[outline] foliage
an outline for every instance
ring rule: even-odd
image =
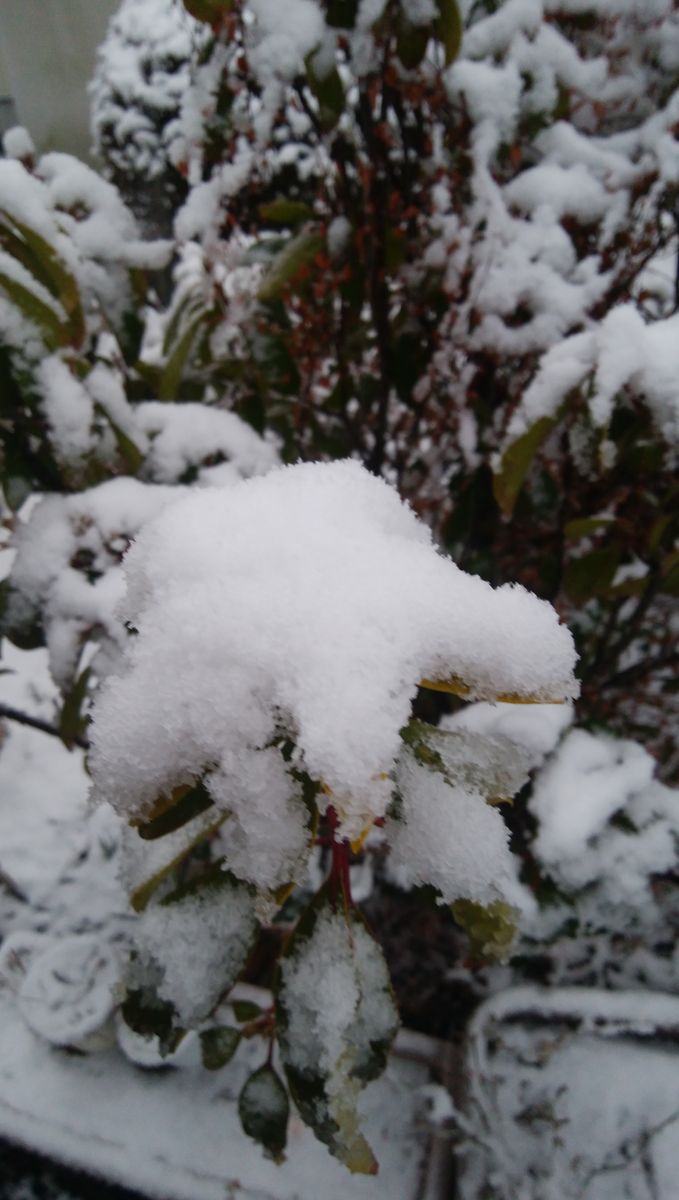
[[[155,63],[149,43],[140,40],[139,128],[153,137],[157,155],[139,133],[123,147],[105,112],[104,91],[115,99],[114,52],[100,59],[96,126],[118,182],[127,186],[167,171],[175,213],[173,240],[146,241],[115,187],[66,155],[0,160],[0,478],[17,550],[3,632],[24,647],[46,644],[63,699],[58,728],[67,746],[86,735],[91,697],[147,642],[142,625],[118,620],[123,556],[140,531],[186,489],[247,479],[282,461],[354,458],[393,484],[463,569],[496,585],[516,580],[552,603],[576,634],[582,687],[577,719],[644,740],[673,779],[677,644],[677,296],[667,264],[676,247],[678,22],[671,3],[584,9],[573,0],[550,4],[317,0],[189,0],[165,7],[182,31],[182,55]],[[435,844],[467,828],[473,794],[490,832],[493,805],[512,798],[535,763],[501,739],[406,720],[376,788],[380,798],[354,830],[322,771],[310,769],[299,724],[284,711],[274,739],[246,750],[270,755],[304,818],[302,861],[320,844],[330,855],[329,878],[302,914],[281,958],[273,1010],[244,1015],[236,1034],[217,1012],[261,933],[302,879],[299,866],[260,886],[225,850],[229,836],[244,837],[236,807],[217,801],[215,756],[169,778],[131,816],[130,842],[153,848],[130,889],[139,927],[124,1016],[170,1051],[187,1027],[199,1025],[205,1067],[220,1070],[243,1037],[264,1037],[266,1058],[240,1095],[243,1126],[278,1161],[284,1153],[289,1093],[319,1138],[353,1170],[376,1168],[356,1122],[356,1094],[382,1066],[396,1025],[384,961],[351,899],[348,868],[377,821],[391,841],[393,869],[404,886],[430,885],[469,935],[471,957],[503,958],[511,942],[513,913],[503,898],[456,892]],[[519,803],[508,819],[524,859],[524,879],[541,900],[555,867],[532,846],[538,817]],[[428,682],[442,697],[433,719],[465,698],[536,699],[535,689],[474,690],[452,659]],[[349,1007],[329,1032],[311,968],[330,944],[345,976]],[[205,953],[186,972],[162,946],[193,948],[197,930],[208,931]],[[427,804],[439,814],[432,837],[420,839]],[[36,491],[45,497],[24,520],[20,506]],[[316,1030],[316,1060],[306,1059],[308,1027]]]

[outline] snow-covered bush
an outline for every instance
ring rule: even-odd
[[[650,738],[667,774],[677,770],[671,743],[676,622],[670,613],[676,593],[677,326],[675,284],[679,22],[672,0],[594,5],[585,11],[579,0],[513,0],[503,3],[300,0],[285,6],[261,0],[188,5],[214,32],[186,94],[175,151],[192,187],[176,220],[181,266],[165,323],[181,334],[183,387],[217,379],[239,411],[259,428],[277,428],[290,458],[354,455],[395,482],[462,564],[495,582],[517,578],[553,602],[577,630],[588,711],[620,733]]]
[[[469,933],[473,949],[499,958],[512,936],[507,902],[523,906],[528,937],[561,950],[565,908],[610,961],[625,880],[635,880],[636,928],[661,956],[667,907],[656,902],[676,854],[671,796],[631,737],[651,745],[668,780],[675,772],[678,551],[676,237],[679,18],[672,0],[505,0],[186,0],[185,6],[128,0],[114,22],[94,87],[95,124],[130,195],[171,160],[188,187],[169,239],[148,241],[116,187],[66,155],[36,156],[23,133],[10,133],[0,171],[0,476],[16,551],[4,630],[22,646],[46,642],[63,701],[58,727],[69,746],[84,740],[91,696],[96,696],[90,763],[96,790],[132,826],[123,834],[123,871],[139,919],[124,1019],[170,1049],[188,1026],[199,1026],[208,1062],[226,1061],[235,1037],[211,1021],[217,1004],[243,969],[259,931],[300,884],[286,911],[296,917],[313,846],[326,849],[330,876],[299,922],[279,966],[274,1010],[245,1014],[242,1033],[275,1040],[298,1110],[334,1152],[356,1170],[374,1169],[355,1119],[356,1091],[381,1068],[395,1021],[384,962],[350,900],[349,859],[375,827],[390,848],[390,875],[404,887],[428,886]],[[575,696],[572,645],[546,600],[574,627],[583,689],[575,719],[604,723],[607,734],[579,729],[532,747],[478,717],[449,714],[438,727],[410,717],[417,686],[444,697],[429,719],[462,700],[554,700]],[[243,1125],[278,1158],[283,1151],[288,1099],[269,1053],[242,1095]],[[564,762],[591,807],[587,838],[568,853],[554,805]],[[540,768],[535,794],[507,818],[524,861],[519,880],[495,802],[510,798]],[[354,463],[300,465],[269,474],[282,461],[352,459]],[[558,892],[551,914],[535,909],[550,888]],[[635,869],[617,877],[622,851]]]
[[[439,555],[428,531],[388,486],[354,463],[301,464],[225,489],[205,489],[171,505],[143,527],[125,559],[126,592],[118,610],[132,632],[119,667],[101,686],[95,703],[89,763],[96,798],[110,803],[146,841],[167,840],[167,849],[151,871],[134,846],[132,898],[141,915],[135,931],[126,1016],[140,1031],[154,1029],[171,1046],[185,1029],[205,1023],[242,972],[262,921],[270,920],[295,884],[302,884],[317,836],[333,847],[330,874],[297,924],[281,958],[273,1012],[260,1016],[259,1031],[278,1045],[287,1083],[303,1119],[352,1171],[373,1172],[377,1167],[358,1127],[355,1100],[362,1086],[382,1070],[397,1021],[386,964],[352,902],[348,859],[376,823],[383,827],[398,868],[410,883],[431,884],[443,905],[459,898],[494,908],[504,921],[515,884],[506,827],[494,803],[513,794],[526,778],[526,761],[509,740],[436,730],[409,720],[418,683],[461,690],[472,697],[514,696],[517,701],[558,701],[575,695],[573,640],[550,606],[517,587],[494,589]],[[288,1099],[269,1052],[247,1091],[243,1125],[277,1157],[285,1145]]]
[[[94,77],[90,86],[92,134],[96,151],[106,165],[107,176],[117,185],[144,227],[155,232],[170,233],[174,211],[186,194],[186,184],[172,158],[173,144],[177,137],[180,106],[189,83],[191,61],[205,39],[203,27],[190,17],[180,0],[124,0],[110,22],[106,38],[99,49]]]

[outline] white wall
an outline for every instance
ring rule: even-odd
[[[110,15],[117,7],[120,0],[0,0],[0,94],[13,95],[19,121],[28,128],[39,150],[59,149],[84,157],[89,155],[89,112],[86,88],[93,71],[96,48],[104,36]]]

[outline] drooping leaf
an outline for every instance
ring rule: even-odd
[[[458,56],[462,41],[463,30],[461,14],[457,0],[436,0],[437,7],[439,15],[435,22],[435,31],[444,48],[446,66],[450,66]]]
[[[90,668],[87,668],[80,674],[64,697],[59,720],[59,732],[62,739],[67,748],[71,749],[75,743],[75,739],[83,735],[86,725],[86,721],[82,713],[83,705],[87,695],[87,687],[90,675]]]
[[[556,423],[556,419],[551,417],[542,417],[537,421],[522,435],[509,445],[503,453],[499,469],[494,475],[493,490],[497,503],[506,518],[511,516],[517,498],[537,453]]]
[[[203,1066],[208,1070],[219,1070],[231,1060],[241,1040],[241,1033],[232,1026],[215,1026],[200,1033],[201,1054]]]
[[[239,1097],[239,1115],[244,1132],[262,1146],[266,1154],[277,1163],[284,1162],[284,1152],[287,1140],[287,1128],[289,1116],[289,1099],[284,1083],[271,1065],[265,1064],[253,1073],[244,1084]]]
[[[277,1028],[282,1061],[291,1092],[301,1116],[327,1148],[354,1173],[376,1174],[378,1164],[360,1129],[356,1102],[363,1086],[382,1072],[398,1023],[387,970],[381,951],[358,914],[333,907],[329,884],[324,886],[301,918],[280,962],[275,988]],[[330,959],[336,972],[332,995],[326,993],[322,963]],[[344,989],[335,1012],[337,986]]]
[[[305,61],[308,85],[319,105],[318,118],[320,124],[324,131],[328,132],[335,128],[344,109],[345,97],[343,85],[338,71],[336,67],[325,73],[318,72],[314,66],[314,56],[310,53]]]
[[[181,334],[164,367],[159,380],[158,389],[159,399],[163,401],[174,401],[178,393],[184,371],[191,352],[201,327],[206,323],[210,315],[208,311],[203,309],[190,321]]]
[[[23,241],[28,253],[24,263],[35,277],[59,300],[69,319],[71,343],[80,348],[85,337],[86,328],[79,287],[76,279],[67,268],[53,246],[32,228],[19,220],[4,209],[0,209],[0,221],[10,228]]]
[[[32,290],[0,271],[0,285],[22,314],[39,329],[48,349],[55,350],[68,343],[68,330],[55,310],[36,295]]]
[[[408,70],[415,70],[423,60],[431,34],[430,27],[412,24],[402,15],[398,25],[397,34],[397,54],[403,66]]]

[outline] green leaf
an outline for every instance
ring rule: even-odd
[[[215,1026],[200,1033],[202,1064],[209,1071],[219,1070],[231,1060],[241,1040],[241,1033],[236,1029],[229,1026]]]
[[[216,832],[229,817],[230,813],[224,812],[215,820],[201,826],[197,834],[152,875],[141,884],[134,888],[130,896],[130,904],[134,911],[138,913],[143,912],[153,895],[164,880],[191,855],[195,848]]]
[[[289,240],[273,261],[260,286],[258,297],[261,302],[270,302],[278,299],[299,280],[300,275],[307,270],[324,247],[324,239],[316,227],[306,227]]]
[[[583,518],[581,519],[576,519],[566,523],[564,527],[564,533],[567,539],[575,541],[587,537],[615,524],[614,518]]]
[[[189,323],[183,331],[164,367],[159,380],[158,389],[159,400],[166,401],[175,401],[179,389],[186,364],[201,326],[207,321],[210,314],[207,310],[201,310]]]
[[[154,840],[173,832],[213,806],[213,800],[202,781],[192,787],[184,785],[174,790],[169,798],[163,797],[157,802],[152,817],[136,825],[139,836],[145,840]]]
[[[86,668],[79,676],[69,691],[65,695],[59,719],[59,732],[62,740],[68,749],[72,749],[76,738],[83,735],[86,725],[86,720],[82,714],[82,708],[87,695],[87,687],[90,675],[90,668]]]
[[[57,313],[31,290],[0,271],[0,286],[7,294],[23,315],[39,329],[49,350],[54,350],[68,342],[68,333]]]
[[[309,205],[301,201],[287,199],[282,197],[259,206],[259,214],[263,222],[278,226],[293,226],[309,220],[313,215],[313,211]]]
[[[397,54],[403,66],[408,70],[415,70],[423,60],[431,34],[430,26],[412,25],[403,14],[401,14],[397,31]]]
[[[319,106],[318,119],[323,130],[328,132],[335,128],[344,109],[345,103],[345,93],[339,73],[335,66],[326,74],[317,73],[312,62],[314,57],[311,53],[305,60],[308,85]]]
[[[387,969],[380,949],[359,914],[332,907],[329,885],[325,884],[301,918],[280,960],[275,983],[276,1020],[281,1056],[291,1094],[303,1120],[334,1155],[354,1173],[376,1174],[378,1164],[360,1129],[357,1107],[358,1097],[365,1083],[377,1077],[384,1069],[390,1046],[398,1025]],[[328,953],[330,944],[336,964],[355,979],[355,1011],[345,1017],[345,1027],[333,1027],[332,1046],[323,1043],[324,1015],[315,1016],[315,1007],[323,1002],[322,990],[302,990],[300,983]]]
[[[70,340],[76,347],[80,347],[85,339],[86,327],[78,282],[64,264],[54,247],[45,239],[29,226],[23,223],[3,209],[0,209],[0,222],[22,240],[26,253],[21,259],[37,280],[45,286],[60,302],[68,316],[70,329]]]
[[[457,57],[461,47],[463,32],[462,19],[457,0],[436,0],[439,15],[435,22],[435,31],[438,38],[443,43],[445,54],[445,65],[449,67]]]
[[[591,598],[606,593],[611,586],[621,557],[621,548],[616,542],[609,546],[594,550],[570,561],[564,571],[563,584],[566,594],[577,603],[583,603]]]
[[[231,1003],[235,1018],[239,1023],[243,1023],[253,1021],[263,1014],[260,1006],[253,1002],[245,1000],[233,1000]]]
[[[219,859],[197,875],[190,876],[157,904],[147,909],[140,921],[135,934],[138,947],[143,947],[144,965],[152,971],[157,971],[162,982],[158,987],[163,999],[173,1003],[184,1021],[195,1027],[210,1016],[235,984],[258,935],[259,925],[256,913],[256,893],[253,886],[238,879],[226,869],[224,861]],[[185,947],[200,946],[198,954],[185,953],[178,957],[177,943]]]
[[[106,409],[101,404],[95,403],[94,408],[96,413],[103,417],[110,427],[113,433],[122,459],[130,474],[137,474],[141,467],[144,460],[144,455],[136,444],[117,423]]]
[[[500,466],[494,477],[493,490],[496,500],[505,517],[511,516],[517,498],[536,455],[556,423],[556,417],[542,417],[531,428],[509,445],[502,456]]]
[[[531,753],[519,744],[501,735],[487,735],[464,729],[446,731],[413,718],[400,732],[404,745],[402,753],[411,754],[417,762],[442,775],[451,786],[478,793],[491,805],[510,800],[527,781],[533,762]]]
[[[661,577],[662,581],[660,587],[661,592],[672,595],[679,595],[679,551],[676,551],[664,557],[661,567]]]
[[[517,929],[517,914],[515,909],[501,901],[495,901],[486,906],[468,899],[459,899],[452,904],[451,909],[454,919],[466,932],[470,941],[470,955],[473,960],[491,962],[504,961],[509,957]]]
[[[277,1163],[283,1162],[285,1157],[284,1152],[287,1140],[287,1128],[289,1116],[289,1101],[286,1089],[281,1079],[271,1065],[265,1064],[252,1074],[244,1085],[239,1097],[239,1114],[242,1126],[246,1134],[262,1145],[267,1155]]]
[[[213,25],[233,9],[233,0],[183,0],[184,6],[189,14],[202,23]]]
[[[329,26],[334,28],[353,29],[355,25],[357,15],[359,0],[328,0],[326,15],[326,21]]]
[[[149,1039],[153,1037],[158,1039],[160,1053],[165,1056],[173,1052],[177,1047],[185,1035],[185,1030],[178,1025],[176,1012],[172,1004],[159,998],[151,988],[136,988],[129,990],[121,1007],[121,1016],[130,1029],[141,1036]]]

